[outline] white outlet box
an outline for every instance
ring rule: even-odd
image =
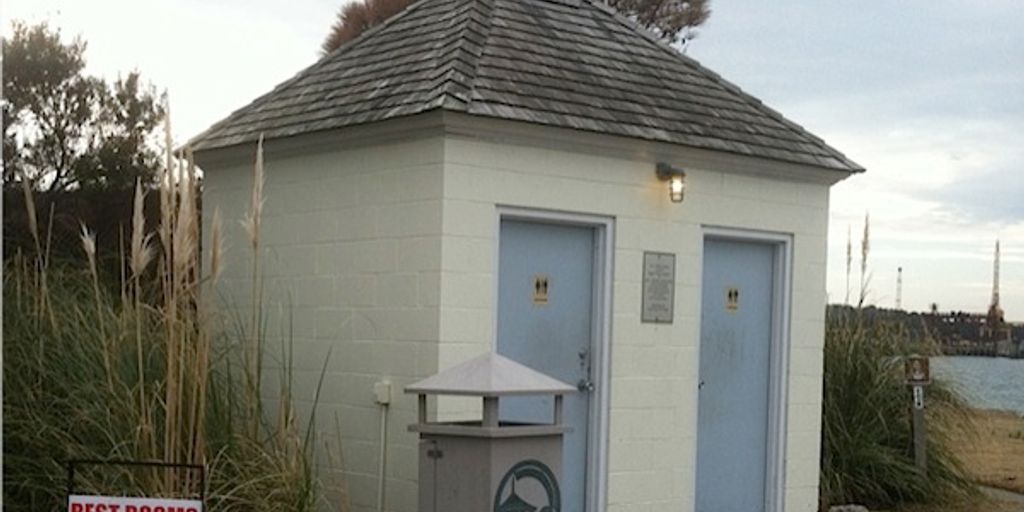
[[[376,403],[382,405],[390,404],[391,400],[391,385],[390,381],[385,380],[376,382],[373,387],[374,398]]]

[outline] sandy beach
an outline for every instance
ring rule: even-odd
[[[1024,494],[1024,418],[1013,412],[978,409],[972,425],[965,425],[962,435],[963,443],[957,444],[957,453],[967,470],[979,485]],[[968,503],[902,507],[898,512],[1024,512],[1024,501],[995,491],[986,493],[981,497]]]
[[[1014,412],[979,410],[976,415],[974,436],[964,435],[965,443],[961,445],[957,454],[978,483],[993,487],[1024,494],[1024,418]]]

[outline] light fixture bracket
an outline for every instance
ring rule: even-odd
[[[656,165],[656,175],[660,181],[668,181],[677,176],[685,177],[686,173],[682,168],[678,168],[664,162],[658,162]]]

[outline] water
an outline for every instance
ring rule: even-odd
[[[930,363],[934,377],[953,382],[964,395],[970,405],[979,408],[1009,410],[1024,415],[1024,359],[1015,359],[963,356],[933,357]]]

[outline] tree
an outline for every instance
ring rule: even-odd
[[[339,12],[330,32],[322,45],[323,54],[329,53],[358,36],[368,29],[383,22],[392,16],[403,10],[416,0],[357,0],[343,6]]]
[[[3,132],[4,184],[8,185],[25,178],[37,189],[51,191],[80,187],[130,187],[138,177],[145,183],[153,182],[159,159],[149,140],[164,114],[164,108],[157,100],[151,86],[142,86],[138,72],[109,84],[100,78],[84,75],[86,44],[79,38],[64,44],[58,31],[51,30],[46,23],[30,26],[15,21],[11,37],[2,40],[4,98],[0,104],[5,122]]]
[[[139,74],[132,72],[125,78],[117,80],[102,97],[98,121],[96,125],[97,139],[95,147],[78,160],[74,173],[77,183],[83,187],[129,189],[133,187],[137,179],[146,184],[154,184],[160,164],[160,159],[154,144],[149,143],[154,131],[160,124],[165,114],[164,108],[156,99],[152,92],[140,84]]]
[[[685,44],[696,36],[695,28],[703,24],[710,15],[709,0],[609,0],[609,4],[644,27],[651,30],[673,43]],[[336,20],[322,46],[323,53],[329,53],[362,34],[366,30],[381,23],[393,15],[403,10],[416,0],[357,0],[343,6],[339,12]]]
[[[709,0],[609,0],[609,5],[633,19],[642,26],[655,32],[671,42],[685,44],[696,36],[695,29],[704,23],[710,16]]]

